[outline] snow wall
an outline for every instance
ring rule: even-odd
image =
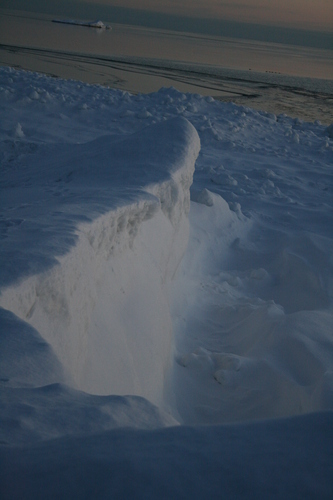
[[[188,214],[190,203],[189,189],[193,178],[194,166],[200,147],[200,140],[194,127],[183,118],[176,118],[116,141],[109,137],[102,137],[88,144],[42,148],[31,156],[29,174],[34,193],[29,189],[19,193],[21,203],[29,198],[27,220],[31,217],[40,222],[40,227],[31,234],[22,232],[22,242],[18,232],[12,244],[7,243],[7,253],[11,252],[11,269],[17,269],[14,283],[4,282],[0,305],[31,325],[53,349],[65,372],[63,380],[78,389],[94,394],[139,395],[160,406],[165,401],[173,346],[169,286],[187,246],[189,230]],[[56,206],[48,193],[58,184],[64,186]],[[37,383],[29,380],[29,371],[34,370],[32,362],[28,371],[25,366],[26,387]],[[59,382],[59,373],[50,379],[43,383]],[[13,379],[9,384],[23,386]],[[27,347],[22,357],[30,355]],[[37,356],[35,346],[32,355]]]

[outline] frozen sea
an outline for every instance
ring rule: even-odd
[[[295,118],[282,111],[260,110],[226,101],[224,82],[215,99],[195,76],[196,92],[189,92],[188,69],[181,89],[165,86],[148,93],[127,91],[128,79],[119,82],[120,89],[81,81],[68,74],[74,51],[70,51],[66,70],[63,57],[51,48],[25,59],[25,48],[13,49],[8,40],[0,55],[37,65],[34,72],[0,67],[0,293],[0,492],[3,499],[85,498],[192,499],[221,498],[332,499],[333,490],[333,130],[330,122],[299,114]],[[317,85],[330,85],[330,79],[306,79],[308,87],[315,82],[318,88],[298,91],[307,102],[325,92]],[[56,78],[35,72],[42,63],[68,71]],[[88,75],[86,59],[75,62],[73,71]],[[228,83],[229,100],[237,85],[251,87],[238,79]],[[150,64],[146,81],[157,83]],[[175,79],[176,60],[166,80]],[[127,55],[118,55],[122,66]],[[88,36],[104,38],[93,31]],[[83,27],[63,26],[78,31]]]
[[[225,101],[230,101],[256,109],[297,117],[310,121],[318,120],[329,125],[333,120],[333,50],[288,45],[205,35],[157,30],[136,26],[108,23],[113,30],[88,29],[77,26],[52,23],[53,17],[37,14],[1,9],[0,22],[0,64],[41,72],[58,77],[75,79],[91,83],[96,83],[136,93],[153,92],[164,86],[173,86],[183,92],[201,93]]]

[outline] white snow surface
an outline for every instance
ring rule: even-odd
[[[0,251],[0,370],[1,498],[331,498],[333,493],[333,312],[332,308],[333,224],[333,128],[257,111],[193,94],[183,94],[172,88],[144,96],[0,67],[1,246]]]

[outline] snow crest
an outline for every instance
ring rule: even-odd
[[[3,289],[0,301],[1,306],[32,326],[51,347],[64,369],[64,380],[77,389],[94,394],[134,395],[141,396],[162,407],[167,383],[172,347],[172,326],[168,296],[168,287],[186,249],[189,232],[188,216],[190,201],[189,189],[193,178],[194,164],[200,148],[199,136],[193,126],[184,118],[177,118],[147,128],[120,141],[113,141],[106,136],[86,144],[60,148],[41,149],[34,155],[36,183],[45,196],[42,165],[48,171],[44,178],[49,178],[51,173],[70,188],[62,193],[64,200],[61,204],[67,216],[71,213],[73,228],[63,227],[61,218],[52,212],[45,215],[44,226],[39,229],[49,236],[38,235],[40,248],[25,248],[34,263],[31,267],[21,269],[22,276],[16,276],[16,281]],[[12,260],[20,263],[20,252],[13,249]],[[70,249],[60,252],[67,244],[70,239]],[[83,215],[90,220],[80,222]],[[57,245],[49,244],[56,237]],[[151,140],[148,149],[147,135]],[[44,210],[41,205],[34,210]]]

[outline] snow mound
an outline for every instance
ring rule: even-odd
[[[0,237],[0,356],[1,492],[3,498],[110,498],[203,498],[210,497],[251,498],[332,498],[333,341],[332,336],[332,213],[332,142],[329,129],[321,125],[268,114],[165,88],[151,95],[138,95],[1,68],[0,105],[2,119],[0,129]]]
[[[0,379],[2,386],[7,388],[32,387],[36,387],[62,381],[64,380],[64,376],[63,369],[59,361],[54,354],[52,349],[36,330],[32,328],[29,324],[19,319],[11,312],[0,308],[0,322],[1,326],[0,335]]]
[[[40,441],[59,438],[66,436],[86,436],[122,427],[128,427],[140,429],[153,429],[178,425],[177,421],[169,415],[150,403],[146,399],[136,396],[94,396],[80,391],[76,391],[68,386],[61,384],[53,384],[41,387],[31,388],[1,389],[1,395],[0,424],[1,429],[0,434],[1,443],[17,446],[28,445]]]
[[[1,305],[35,328],[39,336],[50,345],[63,367],[68,381],[76,388],[96,394],[133,394],[145,397],[156,404],[162,405],[171,361],[172,345],[172,325],[168,297],[168,286],[186,249],[188,237],[189,188],[192,182],[195,161],[200,147],[199,137],[192,125],[181,117],[146,128],[121,140],[104,137],[83,145],[41,146],[32,154],[26,151],[14,170],[8,171],[3,183],[3,204],[5,210],[16,201],[22,223],[13,226],[0,253],[4,271]],[[11,382],[15,370],[7,367],[4,376],[10,384],[18,385],[18,376]],[[21,370],[25,370],[24,355]],[[7,364],[13,359],[9,354]],[[58,381],[51,377],[49,383]],[[30,333],[33,342],[35,334]]]
[[[94,436],[62,438],[46,442],[36,443],[33,447],[0,449],[1,470],[0,475],[4,499],[20,498],[35,499],[44,498],[57,499],[61,497],[127,498],[145,499],[166,498],[200,498],[225,496],[230,498],[253,499],[258,498],[258,491],[268,498],[291,499],[296,497],[329,499],[332,495],[332,442],[333,412],[326,412],[294,418],[252,423],[239,426],[220,426],[176,427],[151,431],[137,430],[124,430],[110,431]]]

